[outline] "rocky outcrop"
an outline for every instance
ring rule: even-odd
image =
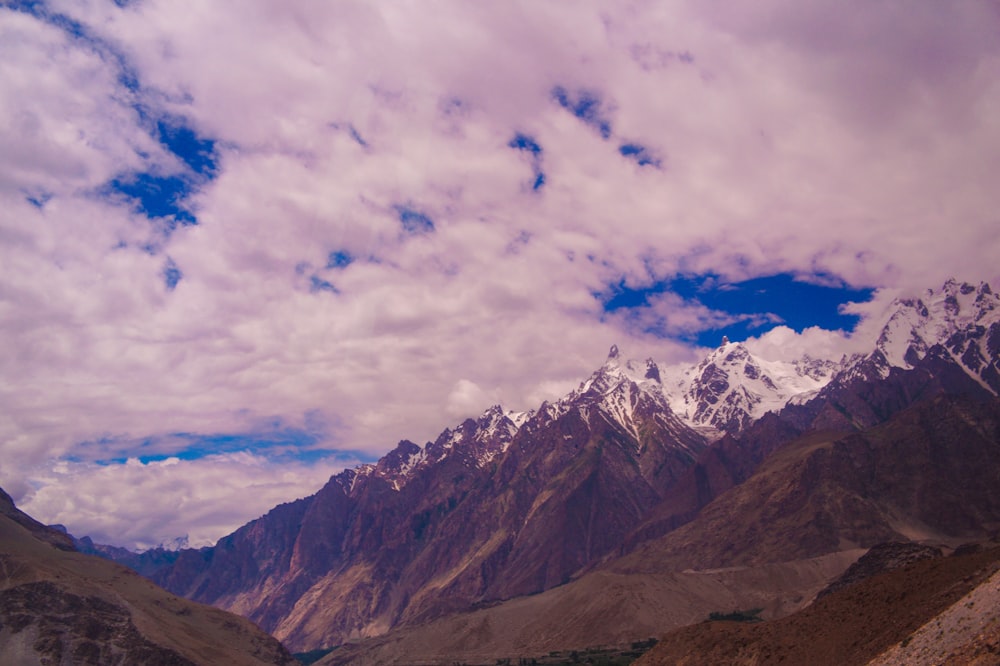
[[[869,551],[853,564],[839,577],[818,593],[817,598],[821,598],[831,593],[880,574],[900,568],[913,562],[943,556],[940,548],[909,542],[886,542],[872,547]]]
[[[193,662],[170,649],[154,643],[141,634],[135,626],[126,607],[109,602],[97,596],[84,597],[71,593],[49,581],[39,581],[25,584],[0,592],[0,657],[7,663],[29,663],[31,659],[39,663],[62,664],[91,664],[138,663],[160,666],[195,666]]]

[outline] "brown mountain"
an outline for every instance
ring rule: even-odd
[[[763,607],[765,617],[776,618],[803,607],[866,548],[885,541],[929,540],[935,543],[956,545],[971,538],[988,538],[1000,525],[1000,400],[943,395],[910,406],[880,426],[852,434],[815,432],[790,441],[766,458],[751,477],[708,503],[694,519],[673,532],[645,542],[626,555],[610,559],[563,586],[532,596],[389,633],[378,639],[337,650],[327,659],[330,664],[365,663],[489,663],[491,658],[536,657],[549,651],[627,644],[703,618],[711,612]]]
[[[704,450],[696,461],[665,494],[663,500],[625,540],[621,552],[628,552],[643,542],[663,535],[689,522],[710,502],[725,492],[749,479],[767,457],[789,442],[808,433],[819,433],[828,438],[864,430],[884,422],[916,402],[943,395],[965,395],[977,400],[989,400],[993,395],[951,358],[943,346],[938,345],[929,349],[912,369],[888,368],[882,378],[869,358],[838,376],[815,397],[804,404],[789,405],[777,413],[768,413],[738,434],[727,434]]]
[[[708,590],[705,578],[660,579],[695,570],[738,568],[748,589],[774,616],[802,606],[865,547],[885,540],[980,538],[998,525],[996,404],[985,368],[996,366],[992,327],[975,323],[995,314],[985,288],[966,294],[978,307],[941,303],[905,305],[871,354],[840,363],[841,371],[809,401],[797,400],[753,422],[745,421],[710,446],[670,410],[656,364],[625,362],[613,347],[605,365],[567,397],[527,415],[505,414],[497,407],[421,446],[404,441],[377,463],[338,474],[315,495],[277,508],[206,549],[181,552],[175,562],[150,566],[154,579],[176,593],[247,615],[296,649],[310,649],[385,635],[382,645],[402,645],[395,636],[417,636],[432,626],[464,636],[462,650],[492,650],[508,639],[517,623],[498,619],[508,609],[524,605],[524,617],[574,601],[575,629],[562,631],[548,622],[547,637],[517,644],[567,646],[568,639],[616,640],[638,631],[670,624],[634,621],[642,612],[631,602],[607,606],[595,581],[614,586],[620,600],[637,595],[666,610],[655,590],[687,589],[686,613],[667,613],[675,624],[725,597]],[[797,572],[794,585],[779,585],[771,574],[772,593],[752,582],[768,567],[788,565]],[[497,624],[489,631],[456,626],[473,616]],[[601,630],[601,614],[615,614],[615,631]],[[952,333],[947,345],[937,340],[941,320]],[[727,586],[733,600],[749,596]]]
[[[1000,548],[995,547],[978,553],[921,560],[836,591],[803,610],[784,618],[762,623],[704,622],[670,632],[647,654],[636,662],[636,666],[724,666],[787,664],[846,666],[873,664],[917,666],[935,664],[979,664],[986,666],[997,664],[1000,645],[998,626]],[[977,618],[981,621],[973,631],[962,634],[962,624],[974,625]],[[947,621],[956,609],[965,611],[958,622]],[[927,645],[921,645],[921,633],[931,634]]]
[[[203,664],[289,665],[297,663],[277,641],[243,618],[171,595],[127,568],[104,559],[76,552],[66,535],[38,523],[15,507],[9,496],[0,489],[0,616],[0,664],[100,665],[115,664],[139,664],[179,666]]]
[[[620,360],[614,348],[606,364],[568,397],[525,418],[506,415],[495,407],[477,421],[469,420],[422,448],[405,441],[377,464],[338,474],[313,497],[280,507],[220,541],[214,548],[183,552],[173,564],[155,572],[154,579],[176,593],[247,615],[295,649],[310,649],[383,633],[396,626],[423,622],[445,614],[545,590],[564,584],[586,567],[617,550],[628,532],[638,525],[704,447],[704,440],[674,416],[665,401],[654,364],[634,366]]]
[[[784,445],[765,460],[750,478],[713,499],[692,521],[666,535],[643,543],[613,565],[615,570],[643,569],[645,561],[655,561],[659,567],[704,568],[757,564],[812,557],[849,548],[867,548],[879,542],[894,540],[927,540],[952,541],[986,537],[1000,527],[1000,400],[941,395],[904,409],[882,425],[852,434],[823,431],[810,433]]]
[[[869,378],[857,370],[832,382],[807,404],[789,406],[710,446],[669,411],[655,365],[624,363],[613,348],[607,363],[568,397],[526,416],[505,414],[496,407],[421,447],[405,441],[376,464],[338,474],[317,495],[279,507],[207,549],[182,552],[175,562],[154,572],[154,580],[181,595],[232,610],[253,619],[295,649],[307,650],[375,636],[564,586],[597,567],[620,576],[672,574],[686,570],[803,561],[895,539],[979,537],[996,526],[996,399],[938,346],[932,346],[909,370],[893,367]],[[776,612],[790,612],[840,571],[823,568],[825,579],[813,578],[769,600]],[[610,610],[597,602],[592,618]]]

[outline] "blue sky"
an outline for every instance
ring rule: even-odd
[[[852,332],[860,319],[860,315],[843,311],[843,306],[852,303],[867,303],[875,294],[873,288],[854,288],[835,282],[807,281],[790,274],[779,274],[735,282],[723,282],[716,274],[698,276],[676,276],[671,279],[658,281],[646,287],[633,288],[621,283],[602,296],[603,308],[609,313],[649,308],[652,299],[665,293],[677,294],[686,300],[699,303],[713,310],[727,314],[739,321],[692,331],[680,337],[703,347],[715,346],[725,337],[734,342],[761,335],[781,324],[799,333],[811,327]],[[642,331],[655,336],[667,335],[660,326],[652,325]]]
[[[565,394],[602,362],[611,343],[628,356],[689,363],[726,335],[790,356],[820,339],[824,353],[835,356],[861,347],[867,326],[891,298],[938,286],[947,278],[998,282],[996,169],[1000,96],[1000,19],[988,4],[897,1],[719,3],[670,0],[649,3],[589,2],[562,7],[522,3],[443,2],[433,14],[400,3],[216,2],[194,11],[178,3],[46,0],[0,3],[0,356],[0,484],[37,517],[118,543],[147,544],[188,534],[194,544],[208,542],[280,502],[312,493],[335,471],[379,456],[404,438],[420,442],[496,403],[521,411]],[[781,345],[767,343],[774,327],[796,332]],[[155,500],[134,497],[136,487],[156,488]]]

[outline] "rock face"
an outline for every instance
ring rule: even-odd
[[[1000,399],[942,395],[913,404],[880,426],[851,434],[826,431],[812,432],[783,445],[765,459],[747,480],[727,490],[706,505],[693,520],[659,538],[645,541],[614,565],[624,571],[651,560],[676,569],[758,565],[763,563],[813,557],[850,548],[868,548],[881,542],[931,539],[945,541],[987,537],[1000,522]]]
[[[280,507],[203,551],[183,551],[177,561],[153,574],[155,580],[179,594],[245,614],[296,649],[309,649],[382,633],[395,626],[429,620],[449,612],[551,589],[615,550],[705,447],[704,440],[672,414],[665,400],[655,363],[625,363],[614,348],[604,365],[567,397],[529,414],[504,414],[498,407],[441,434],[424,448],[405,441],[376,464],[338,474],[313,497]]]
[[[7,494],[0,490],[0,570],[5,574],[0,582],[0,663],[71,665],[142,664],[177,666],[226,663],[251,665],[278,664],[290,666],[296,662],[280,644],[243,618],[173,596],[126,568],[103,559],[75,552],[65,534],[43,526],[15,508]]]

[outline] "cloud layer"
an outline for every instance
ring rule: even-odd
[[[679,361],[696,353],[679,339],[734,319],[693,300],[665,293],[643,311],[606,313],[599,295],[618,284],[639,288],[682,274],[714,274],[727,281],[781,273],[825,276],[887,295],[941,284],[946,277],[997,282],[1000,243],[995,174],[1000,172],[1000,15],[990,3],[766,1],[747,10],[727,2],[527,3],[213,2],[57,0],[0,4],[0,372],[0,483],[40,518],[114,538],[136,519],[106,508],[125,505],[137,478],[206,479],[181,485],[192,503],[218,501],[206,487],[223,462],[107,464],[128,451],[103,443],[168,438],[182,454],[187,441],[173,433],[253,433],[272,420],[317,434],[307,448],[376,456],[404,437],[420,442],[495,402],[524,410],[578,382],[616,341],[632,355]],[[235,497],[253,496],[270,475],[301,474],[300,491],[282,484],[288,499],[312,492],[339,459],[315,466],[252,455],[270,464],[237,464],[247,482],[229,487]],[[120,537],[121,543],[158,540],[224,523],[190,508],[188,518]],[[772,348],[795,348],[808,338],[840,352],[848,337],[817,331],[772,333]],[[212,168],[178,153],[164,127],[188,132]],[[166,199],[165,209],[151,209],[126,183],[139,178]],[[164,492],[147,511],[163,519],[178,503]]]

